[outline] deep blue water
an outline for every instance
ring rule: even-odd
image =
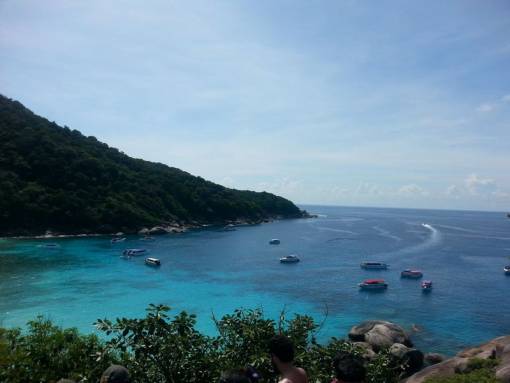
[[[251,308],[262,307],[267,315],[275,319],[283,308],[292,313],[306,313],[321,321],[328,314],[318,338],[324,340],[331,336],[344,337],[351,326],[367,319],[384,319],[396,322],[408,328],[416,324],[421,330],[412,336],[422,350],[450,353],[496,336],[510,333],[510,306],[508,299],[510,280],[502,271],[504,265],[510,263],[510,221],[502,213],[306,206],[311,212],[320,214],[319,218],[281,221],[262,225],[238,227],[236,231],[224,232],[213,229],[159,237],[153,242],[144,242],[133,236],[123,243],[111,245],[108,237],[58,239],[60,250],[49,250],[36,247],[45,240],[0,240],[0,326],[20,326],[41,314],[64,326],[75,326],[86,333],[95,331],[92,324],[97,318],[140,317],[149,303],[169,304],[175,313],[184,309],[198,315],[198,329],[211,334],[215,332],[211,315],[220,316],[240,307]],[[119,257],[122,249],[130,247],[147,247],[151,255],[162,259],[162,267],[155,269],[144,265],[142,257],[126,260]],[[434,290],[428,295],[422,294],[419,280],[400,280],[400,270],[413,266],[423,270],[425,278],[434,280]],[[388,290],[381,293],[360,292],[356,283],[371,277],[384,278],[389,284]],[[358,266],[362,260],[384,261],[391,266],[388,271],[364,271]],[[277,258],[291,253],[300,254],[301,263],[293,265],[281,265]],[[267,243],[272,237],[281,239],[281,245],[272,246]],[[422,223],[430,224],[432,228],[423,227]]]

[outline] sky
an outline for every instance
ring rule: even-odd
[[[54,0],[0,0],[0,94],[17,100],[39,115],[92,136],[134,157],[165,163],[232,188],[274,192],[301,204],[485,210],[510,211],[510,0],[376,1],[220,0],[216,1]]]

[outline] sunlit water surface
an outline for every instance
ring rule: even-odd
[[[123,243],[111,245],[108,237],[53,239],[61,247],[55,251],[36,246],[49,240],[0,240],[0,326],[21,326],[40,314],[63,326],[74,326],[85,332],[94,332],[93,322],[98,318],[140,317],[149,303],[169,304],[175,313],[183,309],[198,315],[198,329],[210,334],[216,333],[211,315],[220,316],[237,308],[263,308],[266,315],[276,319],[283,308],[291,317],[293,313],[304,313],[325,321],[318,337],[323,341],[332,336],[343,337],[351,326],[367,319],[383,319],[396,322],[407,328],[416,327],[421,330],[413,335],[416,345],[424,350],[452,353],[465,346],[475,344],[496,336],[510,333],[509,276],[503,275],[503,266],[510,262],[510,219],[499,213],[362,208],[330,207],[307,207],[320,218],[281,221],[262,225],[238,227],[236,231],[205,230],[158,237],[152,242],[145,242],[133,235]],[[150,250],[150,255],[161,259],[162,266],[156,269],[144,265],[144,256],[127,260],[119,257],[124,248],[144,247]],[[422,294],[419,281],[400,279],[400,271],[409,267],[422,269],[426,278],[434,281],[434,290],[429,294]],[[360,292],[357,284],[365,278],[384,278],[389,284],[388,290],[381,293]],[[391,266],[388,271],[365,271],[358,266],[362,260],[384,261]],[[278,258],[292,253],[298,254],[302,260],[299,264],[280,265]],[[281,238],[281,245],[268,245],[270,238]]]

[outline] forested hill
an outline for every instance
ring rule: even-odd
[[[50,230],[62,233],[80,233],[134,231],[144,227],[166,223],[196,224],[215,223],[220,224],[233,220],[259,221],[263,219],[277,217],[287,218],[300,217],[303,213],[290,201],[266,192],[241,191],[227,188],[165,165],[132,158],[92,137],[86,137],[78,131],[63,127],[36,115],[19,103],[0,95],[0,234],[38,234]]]

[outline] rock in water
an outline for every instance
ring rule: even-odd
[[[360,325],[352,327],[348,335],[350,340],[357,342],[366,342],[370,344],[375,351],[385,348],[390,348],[393,344],[398,343],[402,344],[408,347],[412,347],[413,345],[407,334],[405,332],[403,328],[391,322],[373,320],[362,322]]]

